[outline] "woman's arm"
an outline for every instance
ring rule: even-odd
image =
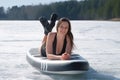
[[[61,58],[61,56],[59,55],[54,55],[53,53],[52,46],[55,35],[55,33],[49,33],[47,37],[46,46],[46,50],[47,58],[53,60],[60,60]]]
[[[71,42],[70,43],[70,39],[67,35],[67,43],[65,51],[66,52],[62,54],[61,59],[62,60],[69,60],[70,58],[71,53],[72,49]]]
[[[71,54],[72,48],[70,40],[70,39],[67,35],[67,43],[65,51],[66,49],[66,53]]]

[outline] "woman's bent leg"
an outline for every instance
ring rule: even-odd
[[[43,45],[42,43],[41,50],[41,56],[46,57],[47,56],[46,53],[46,43],[44,43]]]

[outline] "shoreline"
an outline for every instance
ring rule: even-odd
[[[87,19],[83,20],[79,19],[79,21],[83,21],[87,20],[92,21],[120,21],[120,18],[112,18],[110,19],[105,19],[107,20],[101,19],[95,19],[91,20]],[[1,20],[0,18],[0,21],[37,21],[35,20]]]
[[[120,21],[120,18],[111,18],[113,19],[109,19],[112,21]]]

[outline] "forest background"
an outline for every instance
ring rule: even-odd
[[[47,19],[49,19],[49,17],[53,12],[58,14],[60,18],[61,17],[67,17],[72,20],[107,20],[116,19],[120,20],[120,0],[83,0],[79,1],[75,0],[67,0],[69,1],[60,2],[56,2],[48,4],[30,5],[24,6],[26,5],[21,6],[17,7],[19,6],[14,6],[7,8],[7,10],[3,9],[5,8],[1,6],[0,9],[0,20],[36,20],[41,16],[46,16]]]

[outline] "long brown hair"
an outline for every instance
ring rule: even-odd
[[[67,34],[69,36],[71,44],[72,49],[74,44],[73,39],[74,39],[73,35],[71,31],[71,24],[69,19],[65,17],[62,18],[60,18],[57,24],[56,29],[58,32],[58,28],[62,22],[67,22],[69,24],[69,28]]]

